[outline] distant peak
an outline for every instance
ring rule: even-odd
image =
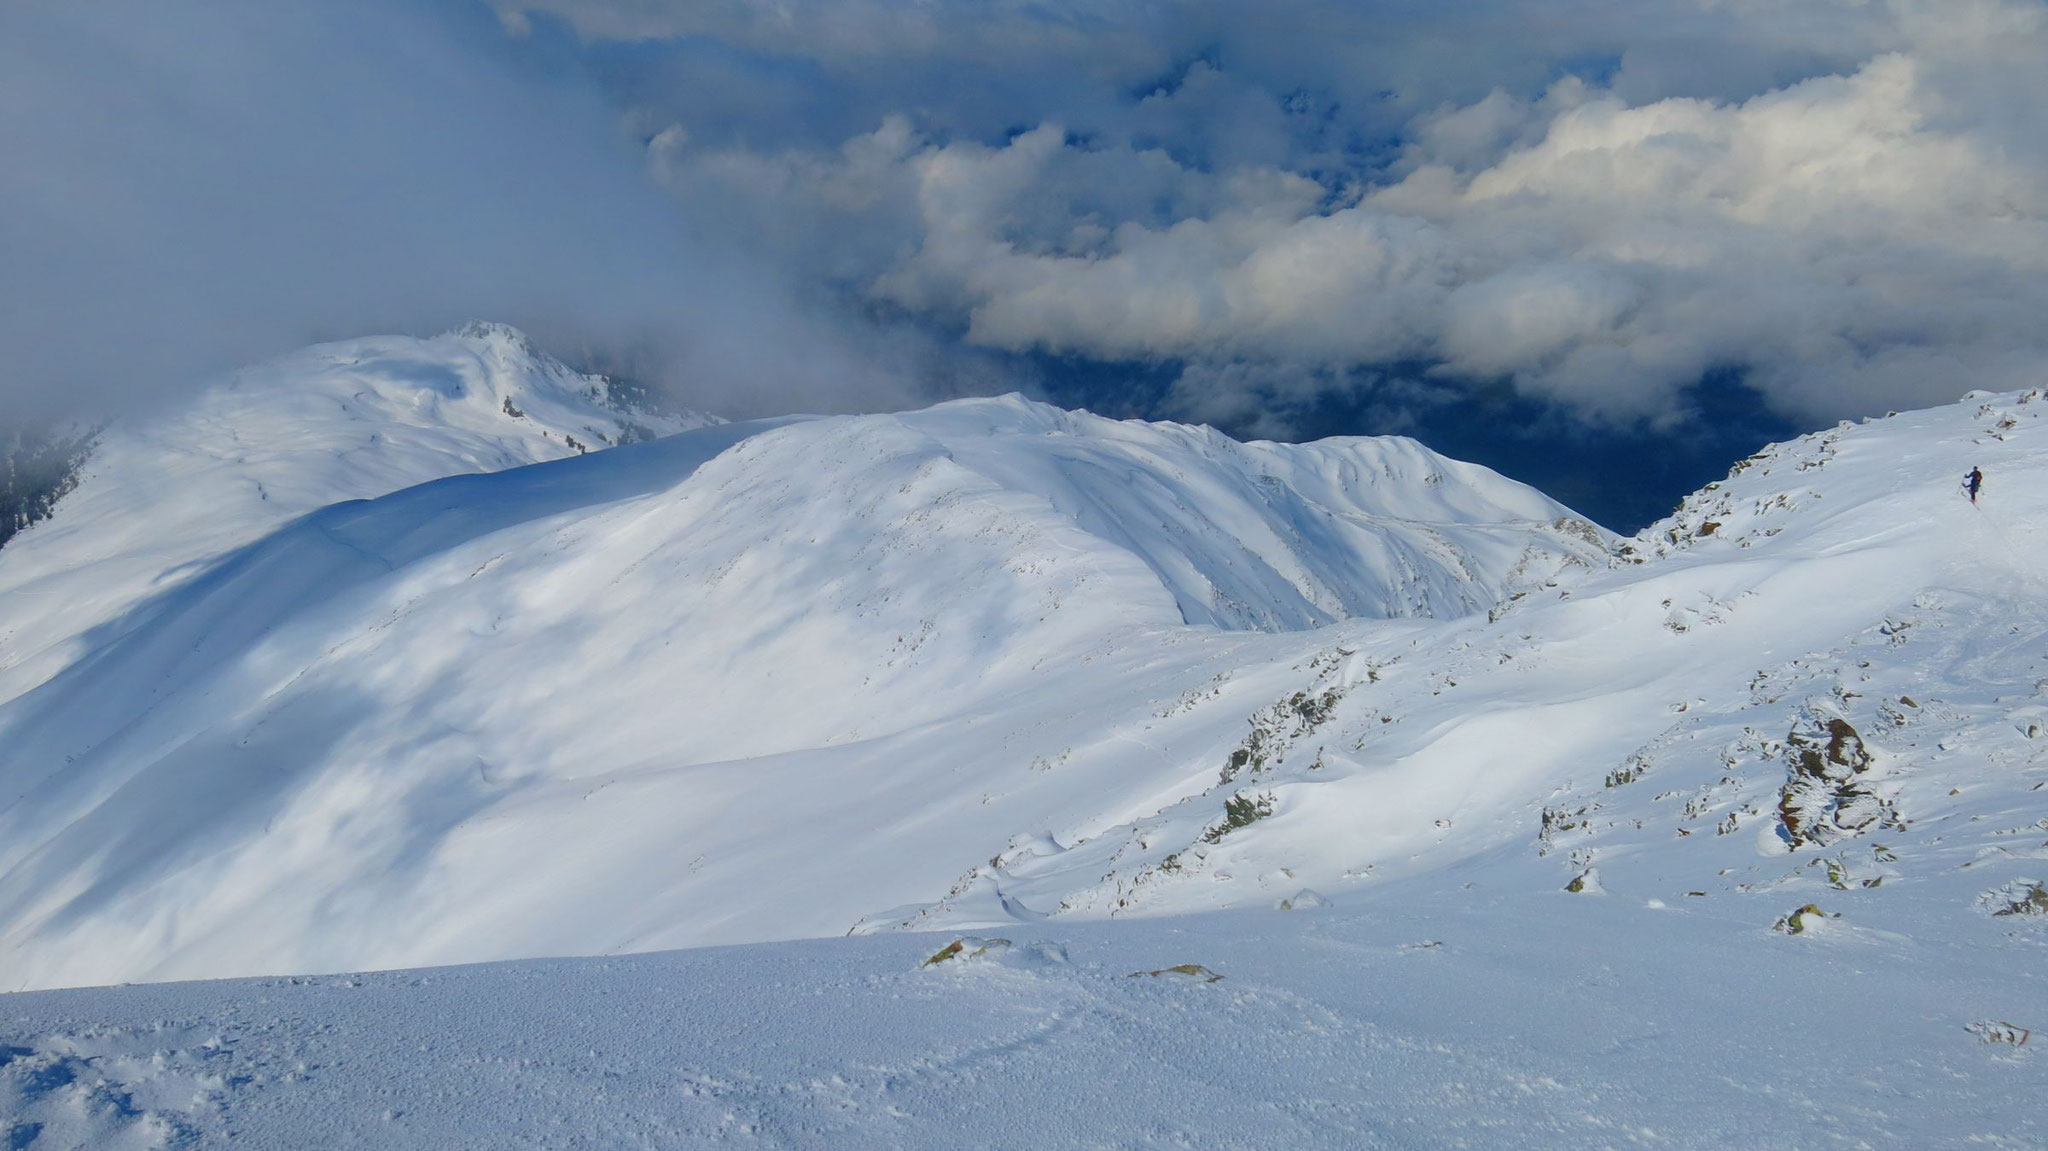
[[[441,334],[447,337],[508,344],[527,354],[538,354],[530,338],[520,329],[509,324],[494,321],[472,320]]]

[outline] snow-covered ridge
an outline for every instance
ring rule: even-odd
[[[532,349],[522,334],[502,325],[478,324],[430,340],[380,336],[320,345],[236,372],[179,409],[117,423],[103,431],[55,516],[24,531],[0,550],[0,648],[0,700],[15,696],[88,650],[78,637],[123,617],[150,595],[297,516],[339,501],[374,497],[445,475],[502,470],[713,422],[706,416],[661,416],[612,403],[604,379],[580,375]]]
[[[1656,557],[1515,602],[1491,621],[1456,621],[1411,633],[1325,628],[1320,649],[1270,681],[1268,701],[1233,738],[1225,728],[1209,786],[1126,821],[1073,834],[1028,835],[968,870],[939,903],[863,925],[989,927],[1033,910],[1067,915],[1185,910],[1244,902],[1248,883],[1276,899],[1303,885],[1339,890],[1491,860],[1475,877],[1534,890],[1622,888],[1659,897],[1798,896],[1764,923],[1816,898],[1910,921],[1980,924],[1982,907],[2008,907],[2037,880],[2024,861],[2044,857],[2042,809],[2027,796],[2048,783],[2040,741],[2048,732],[2042,566],[2043,398],[2028,391],[1821,433],[1764,451],[1632,543],[1630,558]],[[1988,476],[1983,500],[1972,506],[1957,483],[1972,465]],[[1906,875],[1924,902],[1890,896]]]
[[[957,402],[918,413],[714,426],[570,460],[450,478],[315,511],[211,560],[81,644],[79,661],[0,708],[0,955],[20,985],[399,966],[931,927],[958,928],[1317,899],[1450,873],[1511,891],[1727,900],[1761,930],[1808,901],[1969,932],[1990,921],[1978,901],[2033,876],[2016,850],[2039,760],[2041,634],[2042,400],[2014,394],[1780,444],[1632,544],[1636,559],[1606,567],[1605,540],[1532,491],[1398,440],[1243,446],[1198,428],[1103,420],[1010,398]],[[1954,490],[1973,463],[1989,477],[1978,507]]]
[[[1189,910],[1245,902],[1248,884],[1276,899],[1301,886],[1340,890],[1460,867],[1479,881],[1531,890],[1618,891],[1661,899],[1738,897],[1764,925],[1811,901],[1898,923],[1960,932],[1984,927],[1983,909],[2022,907],[2048,850],[2048,645],[2048,400],[2033,390],[1841,427],[1766,449],[1628,544],[1614,570],[1516,600],[1494,615],[1409,630],[1325,628],[1286,676],[1268,667],[1268,706],[1250,713],[1205,790],[1082,836],[1027,837],[968,871],[939,903],[867,925],[987,927],[1029,908],[1068,915]],[[1972,466],[1987,477],[1974,505],[1958,486]]]
[[[1049,742],[1080,714],[1118,714],[1181,645],[1227,653],[1254,641],[1227,633],[1306,629],[1333,619],[1466,614],[1606,557],[1600,533],[1531,490],[1401,440],[1239,445],[1207,429],[1104,420],[1010,397],[956,402],[918,413],[709,427],[572,460],[443,478],[366,501],[311,507],[320,490],[371,491],[426,472],[488,469],[557,451],[572,420],[612,439],[581,380],[532,357],[512,334],[494,330],[437,341],[330,344],[222,389],[174,427],[112,444],[61,516],[0,556],[0,571],[107,583],[97,616],[73,608],[64,662],[0,708],[0,934],[30,981],[401,962],[410,954],[466,957],[839,932],[869,911],[927,896],[964,845],[1008,838],[1010,816],[991,799],[970,821],[921,819],[939,870],[905,866],[888,829],[906,809],[957,802],[989,757],[1032,775],[1067,755]],[[1034,823],[1082,799],[1118,810],[1166,787],[1150,757],[1113,766],[1122,782],[1063,774],[1031,802]],[[140,459],[171,472],[185,519],[153,515],[130,477]],[[810,821],[818,845],[786,859],[778,826]],[[37,580],[17,575],[0,605],[31,603]],[[960,732],[994,721],[1012,733],[959,746]],[[166,580],[165,544],[197,557]],[[200,540],[178,534],[212,515],[226,523]],[[532,850],[536,841],[561,844],[572,863]],[[1199,656],[1184,669],[1203,682],[1217,673]]]
[[[1478,466],[1447,459],[1406,437],[1342,438],[1309,444],[1239,443],[1208,427],[1107,419],[1011,397],[947,402],[925,412],[850,422],[847,435],[861,436],[905,429],[928,441],[901,452],[938,452],[945,468],[965,468],[979,483],[1032,501],[1111,547],[1141,559],[1173,597],[1183,622],[1233,630],[1300,631],[1347,618],[1452,617],[1485,611],[1513,592],[1542,584],[1562,571],[1605,565],[1609,540],[1600,530],[1536,491]]]

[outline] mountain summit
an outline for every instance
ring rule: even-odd
[[[84,637],[104,626],[120,626],[140,604],[219,558],[306,513],[342,501],[378,497],[415,484],[456,474],[499,471],[715,422],[704,416],[654,414],[620,401],[603,377],[582,375],[535,351],[522,333],[502,324],[475,324],[433,339],[369,338],[320,345],[236,372],[181,407],[104,428],[63,485],[62,514],[6,541],[0,570],[0,700],[14,697],[88,650]]]

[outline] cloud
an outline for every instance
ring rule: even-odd
[[[2042,5],[2004,0],[1760,3],[1414,6],[1317,4],[970,5],[654,4],[565,0],[547,6],[593,38],[666,36],[670,45],[712,45],[830,100],[831,123],[782,124],[770,147],[748,126],[649,95],[643,113],[675,124],[651,145],[660,177],[693,214],[719,214],[774,248],[774,259],[871,307],[950,331],[971,348],[1188,366],[1173,399],[1182,413],[1219,412],[1355,386],[1361,369],[1469,385],[1498,381],[1608,424],[1685,419],[1688,391],[1708,374],[1736,372],[1781,412],[1805,422],[1944,401],[1969,388],[2036,384],[2048,366],[2036,319],[2048,305],[2048,118],[2035,91],[2048,40]]]
[[[621,131],[615,106],[575,60],[505,36],[487,10],[368,1],[279,5],[233,0],[186,6],[112,0],[105,3],[0,6],[0,337],[0,414],[16,418],[117,410],[192,386],[209,375],[320,338],[393,330],[431,332],[477,317],[528,324],[547,346],[590,347],[686,382],[691,395],[742,409],[906,400],[884,341],[802,306],[771,273],[688,229],[671,200],[648,179],[638,143]]]
[[[549,0],[164,4],[0,6],[0,408],[120,405],[319,337],[506,318],[567,353],[675,382],[689,398],[732,412],[876,408],[1013,385],[1048,358],[1174,373],[1141,409],[1286,435],[1292,413],[1353,402],[1363,387],[1387,427],[1409,407],[1501,387],[1613,428],[1682,423],[1702,379],[1740,379],[1801,422],[1941,401],[1969,388],[2038,383],[2047,357],[2036,331],[2048,291],[2048,107],[2038,97],[2045,9],[2024,0],[1489,0],[1358,4],[1333,0],[932,0]]]

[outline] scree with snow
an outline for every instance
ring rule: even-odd
[[[236,374],[184,409],[103,429],[53,514],[0,547],[0,991],[0,1126],[12,1147],[249,1146],[2007,1146],[2048,1146],[2036,1029],[2048,1009],[2048,398],[2016,392],[1839,428],[1765,449],[1633,539],[1617,539],[1531,489],[1396,437],[1243,445],[1204,428],[1103,419],[1006,396],[896,415],[733,422],[640,410],[617,388],[541,357],[513,330],[482,325],[443,337],[330,343]]]

